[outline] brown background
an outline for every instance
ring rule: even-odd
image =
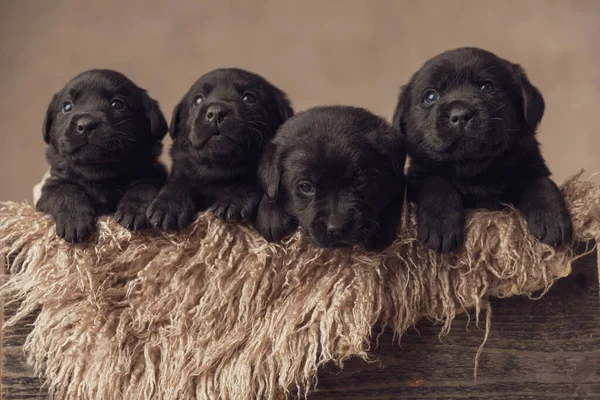
[[[95,3],[73,0],[54,1],[0,0],[0,200],[31,200],[33,186],[42,176],[46,169],[41,128],[46,107],[53,93],[74,75],[86,69],[101,67],[120,70],[159,100],[168,119],[176,102],[200,75],[216,67],[237,66],[259,73],[288,93],[297,111],[316,105],[336,103],[366,107],[387,118],[391,117],[399,88],[425,60],[446,49],[467,45],[480,46],[510,60],[521,63],[545,96],[547,106],[539,136],[544,153],[557,182],[583,168],[591,172],[600,170],[600,133],[595,126],[600,116],[600,1],[308,1],[293,2],[281,1],[128,1],[106,0]]]

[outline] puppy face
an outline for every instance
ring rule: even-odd
[[[544,102],[540,93],[529,81],[521,68],[486,51],[474,48],[462,48],[443,53],[428,61],[412,78],[402,91],[394,117],[394,125],[408,136],[409,154],[439,161],[458,160],[477,160],[493,157],[503,153],[522,135],[531,135],[543,116]]]
[[[399,136],[384,120],[362,109],[350,107],[324,107],[312,109],[294,117],[284,124],[267,149],[259,168],[259,175],[270,201],[285,201],[286,211],[297,219],[301,228],[313,242],[322,247],[340,247],[367,243],[380,226],[380,211],[402,190],[399,177],[401,173],[405,155]]]
[[[130,160],[144,149],[155,149],[167,131],[167,125],[157,103],[126,77],[118,72],[107,70],[91,70],[77,76],[67,83],[63,89],[54,96],[47,111],[43,127],[43,139],[51,145],[60,156],[69,160],[73,163],[85,165],[118,163]]]
[[[284,93],[256,74],[237,69],[218,69],[204,75],[194,84],[175,109],[171,125],[171,134],[175,141],[174,148],[191,148],[193,154],[202,159],[220,160],[241,159],[258,159],[262,148],[283,122],[294,113]]]

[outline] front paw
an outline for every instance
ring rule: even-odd
[[[137,231],[146,228],[148,225],[146,215],[148,206],[148,202],[144,200],[135,198],[131,198],[127,199],[122,199],[117,207],[117,211],[115,214],[115,219],[124,227],[130,230]]]
[[[254,217],[260,198],[258,195],[252,194],[247,195],[247,196],[240,198],[224,200],[217,200],[212,209],[213,214],[217,217],[226,222],[234,223],[248,221]]]
[[[542,242],[555,247],[570,242],[572,238],[573,231],[572,222],[568,210],[564,207],[557,207],[557,209],[551,209],[541,206],[531,207],[525,212],[525,217],[527,221],[528,229],[531,234]]]
[[[93,209],[85,207],[75,207],[75,208],[61,213],[55,216],[56,226],[56,232],[58,236],[72,243],[80,243],[86,241],[94,232],[96,228],[96,218]]]
[[[431,210],[423,206],[418,206],[417,211],[417,216],[418,240],[437,252],[445,253],[454,250],[462,244],[464,239],[464,214],[463,210],[443,210],[443,212],[439,212],[435,210]]]
[[[269,202],[266,197],[261,200],[258,210],[256,221],[256,229],[267,241],[274,242],[280,241],[285,237],[294,232],[297,228],[297,223],[293,217],[285,213],[275,204]]]
[[[380,229],[375,232],[366,240],[364,244],[364,248],[370,251],[377,252],[381,252],[391,244],[396,239],[397,235],[396,230],[382,230]]]
[[[166,231],[175,230],[182,230],[188,227],[193,220],[195,213],[195,209],[194,202],[189,198],[173,197],[168,195],[159,195],[151,204],[148,208],[146,215],[149,224]]]

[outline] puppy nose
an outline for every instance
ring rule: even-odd
[[[80,116],[76,121],[76,128],[79,133],[89,133],[99,125],[99,121],[96,119],[90,116]]]
[[[456,126],[463,126],[467,124],[472,118],[475,112],[474,110],[464,106],[460,105],[455,105],[450,111],[449,115],[449,119],[452,124]]]
[[[344,225],[340,223],[335,222],[331,222],[327,224],[327,231],[330,236],[341,236],[341,234],[344,230]]]
[[[341,216],[333,216],[328,218],[325,225],[326,225],[327,232],[329,236],[341,236],[347,228],[349,222],[344,217],[340,215]]]
[[[228,110],[222,105],[215,104],[208,107],[206,114],[206,117],[209,122],[214,122],[218,124],[222,123],[226,118],[228,114]]]

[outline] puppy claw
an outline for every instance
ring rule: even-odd
[[[223,205],[214,205],[216,206],[212,209],[213,215],[217,217],[217,218],[224,219],[225,211],[225,209]]]
[[[144,229],[147,225],[145,216],[141,215],[136,215],[138,216],[133,217],[131,221],[126,227],[130,230],[134,231],[138,231]]]
[[[229,223],[237,223],[247,221],[251,219],[258,205],[258,196],[249,196],[245,198],[236,199],[230,202],[221,201],[217,202],[213,208],[213,215]]]
[[[139,199],[130,199],[122,199],[118,206],[117,212],[115,214],[116,221],[124,227],[134,231],[143,229],[146,225],[146,214],[148,206],[147,202]]]
[[[64,213],[56,218],[56,234],[60,237],[71,243],[81,243],[87,240],[91,236],[95,229],[95,218],[92,213],[75,211],[70,213]]]
[[[236,223],[234,222],[239,222],[241,219],[240,213],[237,209],[233,208],[229,208],[226,217],[227,222]]]
[[[166,213],[164,217],[162,225],[162,229],[168,231],[172,230],[176,230],[179,228],[177,224],[177,216],[171,213]]]
[[[138,215],[134,221],[133,226],[133,230],[141,230],[147,227],[147,223],[145,215]]]
[[[533,208],[525,214],[529,232],[541,242],[551,246],[556,247],[571,241],[573,233],[572,222],[566,209],[558,212],[546,210],[542,208]]]
[[[186,229],[191,223],[195,213],[194,203],[189,199],[182,200],[180,199],[172,199],[167,196],[161,197],[159,196],[148,208],[143,224],[148,223],[152,226],[167,231],[176,231]]]
[[[127,215],[125,216],[124,216],[119,220],[118,221],[122,226],[128,229],[130,229],[131,225],[131,222],[133,217],[131,215]]]
[[[259,201],[258,199],[256,202],[249,203],[245,205],[242,209],[240,213],[241,219],[243,221],[248,221],[253,219],[257,210]]]
[[[418,214],[418,218],[417,222],[418,228],[417,236],[419,240],[431,249],[437,252],[446,253],[451,251],[462,245],[464,238],[464,225],[462,213],[449,213],[441,218],[427,213],[427,211],[421,210]]]

